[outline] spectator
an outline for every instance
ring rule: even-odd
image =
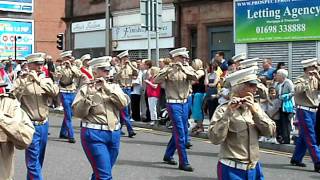
[[[6,84],[8,85],[3,89],[0,91],[2,95],[4,92],[1,91],[4,90],[7,92],[9,92],[11,90],[12,86],[12,82],[9,77],[4,68],[4,66],[1,62],[0,65],[0,71],[1,81],[5,83]]]
[[[224,52],[220,51],[218,51],[215,56],[215,60],[218,64],[220,68],[223,72],[223,76],[226,76],[228,71],[229,65],[228,67],[228,62],[225,58],[225,56]]]
[[[193,68],[199,76],[198,77],[198,81],[195,81],[192,86],[192,90],[194,95],[193,97],[192,112],[192,116],[195,122],[196,122],[196,126],[192,129],[192,134],[198,134],[202,132],[204,132],[203,122],[204,118],[204,114],[202,108],[203,103],[205,95],[206,89],[205,83],[206,71],[204,70],[202,60],[198,59],[196,59],[192,62],[192,66]]]
[[[280,123],[280,111],[281,105],[282,107],[281,101],[278,97],[278,95],[276,90],[274,87],[270,87],[269,90],[269,100],[271,101],[268,101],[265,111],[270,118],[274,121],[275,121],[276,125],[277,125],[276,128],[277,135],[280,134],[280,130],[281,131],[279,123]],[[274,138],[270,138],[269,141],[276,144],[278,143],[276,139]]]
[[[281,101],[280,115],[279,126],[278,142],[282,144],[290,144],[290,134],[291,118],[294,111],[294,102],[293,98],[294,92],[294,87],[293,83],[290,79],[286,78],[288,77],[288,71],[284,69],[279,69],[276,75],[276,79],[277,83],[276,87],[278,94],[278,96]]]
[[[148,98],[148,102],[150,113],[151,121],[150,125],[159,125],[158,121],[157,108],[158,101],[160,97],[160,93],[161,89],[160,85],[154,83],[154,79],[157,74],[159,73],[160,69],[157,67],[153,67],[147,72],[149,73],[148,76],[149,77],[145,82],[147,86],[146,89]]]
[[[269,57],[268,59],[264,59],[263,62],[262,67],[263,65],[263,70],[259,73],[259,77],[260,79],[264,77],[265,78],[267,79],[265,80],[273,80],[273,74],[275,70],[272,66],[272,61]]]
[[[166,108],[166,95],[165,93],[164,84],[161,84],[161,94],[159,102],[159,107],[160,111],[161,111]],[[165,59],[160,59],[159,61],[159,65],[160,69],[162,69],[166,66],[167,66],[171,63],[171,59],[169,58],[163,58]]]
[[[208,72],[205,78],[206,92],[206,96],[204,102],[204,107],[205,111],[209,116],[210,121],[212,117],[215,110],[219,104],[218,101],[218,95],[217,97],[218,91],[218,86],[220,79],[219,75],[218,74],[218,69],[219,67],[217,62],[213,62],[212,65],[210,65]]]
[[[132,119],[135,121],[141,121],[140,112],[140,102],[142,90],[142,82],[143,70],[141,64],[141,60],[138,60],[135,64],[135,62],[131,63],[135,66],[136,63],[136,68],[140,70],[139,71],[138,76],[134,77],[133,78],[132,84],[133,86],[133,90],[131,93],[131,103],[132,115]]]
[[[285,62],[279,62],[277,65],[277,66],[273,74],[274,78],[275,78],[276,75],[278,70],[281,69],[287,69],[285,65]]]
[[[151,122],[150,111],[149,109],[148,98],[146,90],[146,85],[145,80],[149,79],[149,76],[148,75],[150,74],[149,70],[151,69],[152,65],[152,61],[150,60],[144,60],[143,63],[144,68],[145,72],[143,76],[143,81],[141,81],[145,83],[143,83],[144,97],[145,103],[146,107],[145,105],[146,111],[145,110],[146,120],[145,118],[144,122]]]

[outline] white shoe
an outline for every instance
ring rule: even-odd
[[[155,121],[153,121],[149,124],[152,126],[154,126],[155,125]]]
[[[135,120],[131,118],[130,121],[132,122],[136,121]]]
[[[62,106],[58,106],[60,107],[57,107],[53,110],[62,111],[64,110]]]

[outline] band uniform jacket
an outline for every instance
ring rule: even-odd
[[[137,76],[138,74],[138,69],[135,68],[131,63],[132,62],[128,62],[128,63],[121,67],[119,71],[117,71],[117,73],[115,77],[115,82],[119,84],[121,88],[126,87],[132,87],[132,82],[133,76]]]
[[[32,141],[34,131],[34,127],[27,114],[20,108],[20,104],[14,97],[7,94],[2,94],[4,95],[0,95],[0,180],[12,180],[14,171],[14,148],[21,149],[25,149]]]
[[[76,66],[75,65],[71,65],[71,67],[67,67],[63,65],[58,68],[57,67],[56,77],[57,75],[57,74],[61,74],[61,78],[59,80],[59,86],[60,90],[65,91],[76,91],[77,87],[78,83],[77,85],[76,81],[79,80],[82,76],[83,78],[81,70]]]
[[[198,77],[198,76],[191,66],[185,65],[180,66],[176,64],[172,64],[174,65],[167,66],[163,68],[155,78],[155,83],[159,83],[159,84],[164,82],[165,84],[166,95],[167,99],[179,100],[183,100],[187,99],[190,93],[190,88],[192,81],[196,81]]]
[[[320,88],[319,82],[320,82],[315,76],[311,76],[304,74],[296,79],[294,83],[295,88],[295,92],[294,96],[296,105],[303,106],[311,108],[317,108],[319,104],[318,96]]]
[[[275,136],[276,128],[274,121],[272,121],[262,109],[258,103],[255,103],[255,106],[258,111],[256,114],[252,114],[250,110],[246,107],[241,107],[233,112],[227,110],[228,103],[225,103],[217,108],[212,118],[208,134],[210,141],[214,144],[221,144],[220,153],[220,158],[232,160],[244,163],[251,163],[255,166],[259,159],[259,144],[258,140],[259,136]]]
[[[125,94],[123,92],[118,84],[110,83],[109,82],[107,91],[106,89],[97,87],[91,88],[88,86],[95,86],[90,84],[87,84],[82,87],[77,94],[72,106],[73,110],[75,116],[82,119],[82,122],[95,123],[93,124],[108,125],[111,130],[115,130],[116,125],[120,124],[120,110],[129,104],[129,97]]]
[[[59,92],[59,89],[57,85],[53,83],[53,81],[49,78],[39,77],[39,81],[41,82],[31,81],[28,75],[24,77],[20,77],[14,81],[14,86],[12,92],[17,98],[20,101],[22,109],[26,112],[32,121],[45,121],[49,114],[49,110],[48,103],[51,99],[53,97],[57,96]]]

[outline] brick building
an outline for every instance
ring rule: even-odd
[[[54,57],[54,59],[58,58],[60,51],[56,48],[57,44],[57,34],[64,33],[66,28],[64,22],[60,18],[65,16],[65,0],[56,0],[52,1],[44,0],[36,0],[34,6],[35,9],[33,14],[35,25],[35,51],[46,52]]]
[[[95,57],[104,55],[105,51],[105,1],[97,0],[74,0],[71,2],[67,3],[66,8],[68,13],[64,19],[67,25],[67,39],[68,49],[73,49],[75,57],[79,57],[86,53],[90,53]],[[147,32],[140,26],[141,22],[140,11],[140,0],[130,0],[130,4],[128,0],[110,0],[110,11],[112,31],[112,39],[110,43],[112,44],[112,50],[114,55],[125,50],[129,50],[131,58],[147,58]],[[175,47],[175,40],[174,36],[176,15],[175,17],[175,7],[172,0],[164,0],[163,11],[163,29],[160,33],[160,55],[163,56],[168,55],[169,50]],[[153,37],[151,44],[152,48],[155,49],[155,40]],[[153,50],[153,58],[155,55],[155,51]]]
[[[188,48],[191,52],[193,57],[199,57],[207,61],[218,50],[225,50],[229,58],[234,54],[233,35],[233,8],[232,1],[198,0],[163,0],[163,11],[162,24],[164,28],[160,33],[160,57],[167,56],[169,51],[174,48],[184,46]],[[75,55],[79,56],[85,53],[90,53],[96,56],[104,55],[105,37],[104,31],[105,25],[104,19],[105,17],[105,1],[97,0],[74,0],[71,2],[67,3],[66,7],[69,13],[64,20],[66,21],[68,34],[68,49],[75,49]],[[112,30],[112,45],[114,54],[124,50],[128,49],[132,58],[147,58],[147,34],[140,26],[141,21],[140,12],[140,1],[138,0],[125,0],[110,0]],[[153,38],[151,45],[153,50],[152,57],[155,58],[155,41]]]
[[[227,58],[231,58],[234,54],[233,31],[233,1],[231,0],[178,0],[176,5],[177,9],[178,19],[177,25],[178,31],[177,41],[179,41],[176,46],[185,46],[190,50],[192,58],[200,58],[203,60],[207,61],[211,59],[217,51],[224,51]]]

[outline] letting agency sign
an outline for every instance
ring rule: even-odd
[[[247,0],[241,0],[234,3],[235,14],[235,43],[244,43],[265,42],[288,41],[318,40],[320,40],[320,0]]]

